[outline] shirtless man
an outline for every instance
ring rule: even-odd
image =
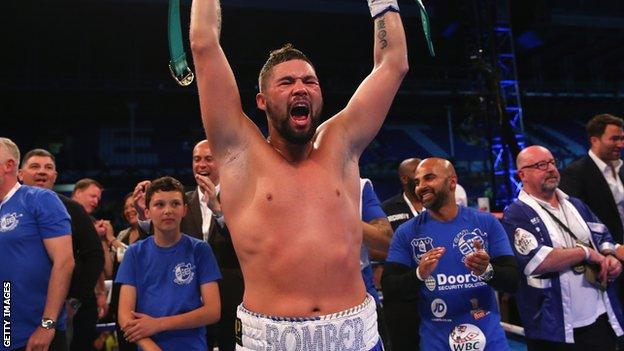
[[[362,234],[359,208],[360,194],[358,160],[362,152],[379,130],[408,67],[405,37],[396,1],[375,1],[370,10],[375,22],[374,65],[372,72],[359,87],[345,109],[319,126],[323,99],[314,67],[302,53],[289,46],[273,51],[259,75],[260,92],[256,96],[257,107],[266,112],[269,126],[269,139],[265,139],[258,128],[243,112],[235,78],[219,42],[221,20],[219,3],[215,0],[193,0],[190,37],[197,77],[204,128],[220,167],[222,209],[241,265],[246,289],[238,315],[242,322],[240,349],[294,349],[303,340],[312,349],[330,350],[346,347],[357,350],[370,350],[378,343],[375,327],[374,303],[366,294],[360,273],[359,256]],[[339,315],[349,317],[351,312],[365,312],[352,320],[316,317],[352,309]],[[307,320],[312,329],[297,324],[294,320]],[[356,333],[341,332],[345,326]],[[290,317],[277,322],[275,316]],[[351,340],[341,339],[344,335],[351,335]],[[324,323],[316,326],[308,320]]]

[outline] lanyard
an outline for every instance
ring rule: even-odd
[[[538,203],[540,207],[542,207],[543,210],[548,213],[551,218],[565,231],[577,242],[582,244],[583,242],[580,240],[578,238],[566,225],[547,209],[541,204]],[[596,249],[590,237],[589,244],[591,248]],[[561,204],[562,210],[563,211],[564,211],[563,206],[565,205]],[[590,235],[591,237],[591,232]]]

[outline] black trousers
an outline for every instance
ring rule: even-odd
[[[574,329],[574,337],[575,343],[573,344],[554,342],[537,339],[527,339],[528,351],[586,351],[590,350],[611,351],[616,350],[616,336],[608,320],[608,316],[605,313],[597,318],[594,323],[587,326]]]
[[[61,330],[56,330],[54,338],[52,341],[48,350],[51,351],[67,351],[67,345],[66,332]],[[24,347],[17,349],[12,350],[14,351],[25,351],[26,347],[24,345]]]
[[[70,351],[88,351],[93,349],[93,343],[96,337],[96,326],[98,318],[97,304],[90,304],[85,306],[81,306],[73,318],[73,329],[72,338],[70,344]]]
[[[393,351],[415,351],[419,350],[420,335],[419,334],[420,319],[416,300],[402,300],[397,299],[384,302],[384,315],[387,328],[390,338],[390,343]]]
[[[384,309],[381,305],[377,305],[377,320],[378,332],[383,344],[384,351],[393,351],[392,345],[390,337],[385,319]]]
[[[244,283],[240,269],[221,268],[222,279],[219,283],[220,296],[221,302],[221,317],[218,323],[207,327],[207,342],[209,351],[216,343],[220,351],[234,351],[236,346],[235,337],[235,324],[237,307],[242,301],[244,289]]]

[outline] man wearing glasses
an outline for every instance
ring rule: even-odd
[[[518,200],[506,209],[502,221],[509,238],[520,269],[524,273],[516,297],[527,340],[528,350],[615,350],[616,337],[624,334],[622,328],[623,316],[613,280],[621,273],[622,267],[619,261],[613,257],[614,242],[608,230],[583,202],[566,194],[558,188],[560,177],[555,160],[549,150],[540,146],[531,146],[521,151],[517,158],[518,175],[523,184]],[[590,270],[589,264],[596,268]]]

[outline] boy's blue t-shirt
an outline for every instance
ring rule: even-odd
[[[21,185],[13,195],[0,205],[0,247],[3,251],[0,255],[0,277],[3,282],[3,291],[9,291],[10,313],[5,319],[9,323],[11,339],[9,349],[24,347],[30,336],[40,324],[46,301],[52,262],[45,248],[43,240],[71,234],[71,221],[66,209],[56,194],[46,189]],[[63,306],[57,320],[57,329],[65,330],[66,313]]]
[[[157,246],[153,236],[149,237],[130,246],[126,252],[117,274],[116,282],[136,287],[136,311],[154,317],[159,317],[176,315],[192,311],[202,306],[200,286],[221,278],[220,271],[211,248],[207,243],[183,234],[178,243],[171,247],[165,248]],[[152,336],[152,340],[163,350],[206,350],[205,326],[196,328],[180,330],[165,331]]]
[[[440,222],[432,218],[427,211],[401,225],[393,237],[387,261],[402,264],[414,269],[419,265],[422,254],[436,247],[445,246],[446,250],[432,274],[422,285],[419,292],[421,297],[418,302],[421,319],[421,350],[508,350],[508,344],[500,324],[500,316],[494,290],[467,268],[464,263],[465,255],[475,251],[473,241],[478,239],[491,258],[513,254],[505,232],[498,220],[489,214],[460,206],[457,217],[449,222]]]

